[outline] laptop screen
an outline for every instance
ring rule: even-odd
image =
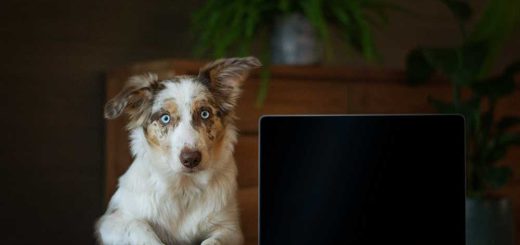
[[[464,118],[456,115],[404,115],[388,116],[370,115],[366,116],[267,116],[262,118],[260,124],[260,244],[265,245],[311,244],[316,245],[338,244],[361,245],[367,244],[402,245],[465,245],[465,153]]]

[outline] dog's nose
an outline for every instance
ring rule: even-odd
[[[181,162],[185,167],[192,168],[196,167],[200,162],[201,160],[201,153],[200,151],[187,148],[183,148],[181,151],[180,156],[180,160]]]

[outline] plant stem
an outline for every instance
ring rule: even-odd
[[[261,55],[261,59],[264,66],[260,72],[260,78],[259,91],[257,95],[256,102],[256,107],[261,109],[263,105],[267,96],[268,91],[269,87],[269,83],[271,78],[271,72],[270,68],[271,64],[271,52],[269,52],[269,48],[264,46],[260,47],[267,50]]]

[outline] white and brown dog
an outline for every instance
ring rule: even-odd
[[[123,244],[142,245],[169,244],[181,245],[185,244],[224,245],[241,244],[243,239],[239,223],[239,214],[236,198],[237,185],[236,181],[237,171],[233,155],[234,145],[237,139],[237,133],[234,124],[234,109],[240,90],[240,86],[252,69],[262,65],[255,57],[220,59],[208,64],[201,69],[198,76],[178,76],[168,80],[158,80],[156,75],[150,75],[132,77],[120,93],[106,104],[105,117],[110,119],[115,118],[126,112],[129,116],[128,128],[131,140],[131,148],[134,158],[132,165],[119,180],[119,185],[109,204],[107,211],[99,220],[96,227],[100,242],[104,244]]]

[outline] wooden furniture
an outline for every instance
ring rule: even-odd
[[[272,77],[266,101],[262,108],[256,108],[255,101],[259,86],[258,73],[253,73],[248,81],[243,84],[243,96],[239,101],[237,111],[240,134],[235,154],[239,170],[239,199],[241,211],[241,221],[247,244],[257,244],[258,217],[258,140],[257,135],[259,117],[264,114],[333,114],[388,113],[429,113],[434,112],[427,102],[427,96],[448,100],[452,93],[447,83],[437,80],[423,86],[409,87],[403,83],[404,75],[403,71],[385,70],[351,69],[343,67],[304,67],[274,66],[272,70]],[[109,71],[107,81],[107,98],[111,98],[118,92],[129,76],[149,72],[157,73],[161,79],[178,74],[196,74],[204,62],[173,60],[162,60],[137,64]],[[106,156],[106,201],[110,198],[116,187],[118,176],[124,173],[131,162],[124,119],[107,121]],[[515,95],[503,101],[498,114],[520,114],[520,90]],[[516,193],[520,186],[520,178],[517,177],[505,192]],[[520,153],[518,149],[510,155],[510,159],[520,163]],[[517,208],[520,212],[520,197],[513,197]],[[516,172],[520,174],[520,169],[517,164]],[[519,211],[515,220],[520,221]],[[520,230],[520,223],[518,222],[516,228]]]

